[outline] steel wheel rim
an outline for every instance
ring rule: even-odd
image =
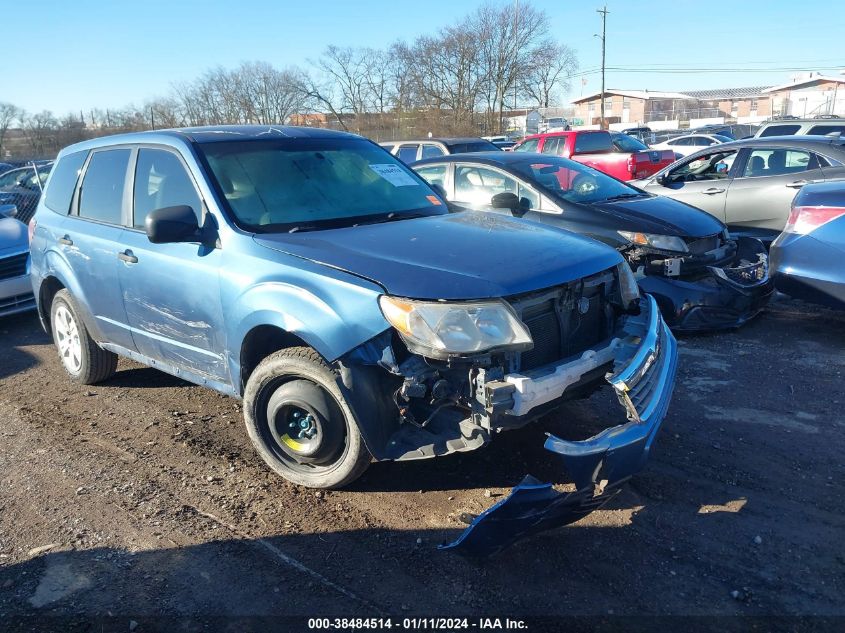
[[[76,374],[81,370],[82,362],[82,347],[78,327],[72,314],[66,306],[62,305],[57,308],[54,319],[55,323],[56,342],[62,362],[68,371]]]
[[[345,418],[341,426],[332,430],[340,433],[340,437],[332,439],[325,437],[322,418],[308,404],[294,400],[288,401],[274,411],[269,408],[270,396],[291,377],[283,377],[268,386],[257,403],[257,410],[262,423],[261,433],[267,446],[276,458],[282,462],[287,469],[304,474],[322,474],[330,472],[337,468],[349,451],[348,434]],[[278,413],[292,405],[317,417],[318,421],[318,431],[314,438],[320,440],[314,455],[307,456],[295,450],[280,438],[284,429],[278,422],[279,418]],[[334,406],[340,408],[333,396],[327,393]]]

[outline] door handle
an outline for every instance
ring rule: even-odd
[[[791,188],[795,188],[797,189],[802,187],[809,182],[806,180],[798,180],[787,184],[784,186]]]
[[[702,191],[701,193],[708,195],[712,195],[721,193],[725,192],[725,189],[712,187]]]
[[[68,246],[72,246],[74,242],[70,239],[68,235],[65,235],[57,240],[59,244]]]
[[[123,252],[118,253],[117,257],[121,260],[125,262],[134,264],[138,262],[138,258],[133,254],[131,250],[128,249]]]

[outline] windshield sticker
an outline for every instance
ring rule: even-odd
[[[426,197],[431,204],[434,205],[441,206],[442,204],[440,200],[435,196],[431,195],[426,196]]]
[[[414,178],[399,167],[392,164],[371,164],[368,166],[380,176],[392,184],[396,187],[407,186],[417,186],[420,184]]]

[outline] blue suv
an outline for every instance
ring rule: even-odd
[[[610,382],[629,420],[581,443],[555,439],[546,446],[560,455],[582,490],[594,485],[602,469],[622,480],[642,465],[665,413],[674,382],[676,346],[651,297],[641,298],[629,268],[612,248],[571,233],[512,218],[471,213],[449,213],[445,199],[414,172],[371,141],[350,134],[291,127],[225,126],[140,133],[102,138],[71,146],[61,151],[32,224],[31,277],[42,325],[51,332],[65,372],[82,385],[109,379],[121,355],[242,400],[247,433],[269,467],[291,481],[311,487],[339,487],[356,479],[372,460],[419,459],[479,448],[501,431],[521,427],[569,398],[581,397]]]

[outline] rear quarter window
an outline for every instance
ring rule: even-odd
[[[811,128],[808,132],[809,135],[824,135],[834,133],[840,133],[845,132],[845,124],[841,125],[818,125]]]
[[[47,187],[44,199],[44,205],[51,210],[60,214],[68,214],[72,198],[80,172],[88,153],[87,151],[80,151],[62,157],[52,170],[52,176]]]

